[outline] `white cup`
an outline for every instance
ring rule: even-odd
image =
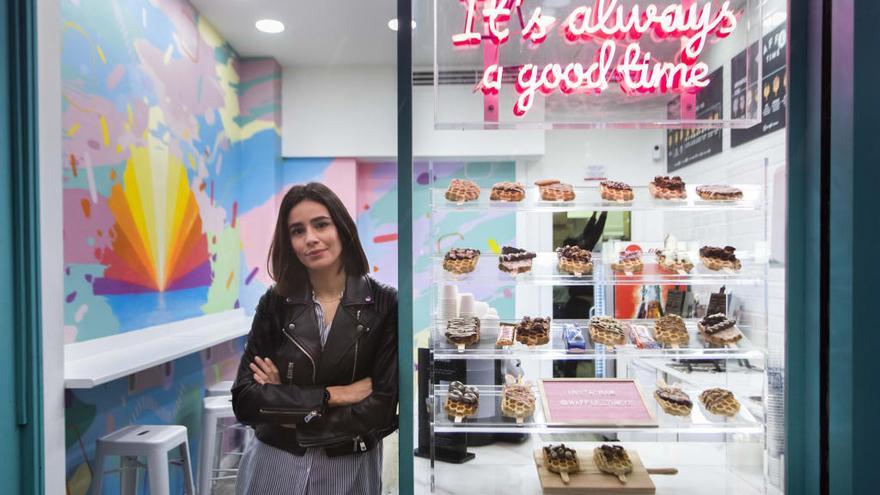
[[[479,318],[483,318],[486,314],[489,308],[489,304],[481,301],[474,301],[474,310],[475,316]]]
[[[475,316],[474,305],[474,298],[473,294],[469,293],[460,293],[459,296],[459,312],[458,310],[459,317],[470,317]]]
[[[443,291],[441,299],[453,299],[453,300],[457,299],[458,293],[457,286],[455,285],[448,284],[443,286]]]

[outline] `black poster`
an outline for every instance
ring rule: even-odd
[[[761,118],[761,123],[746,129],[731,129],[731,146],[735,147],[785,127],[787,98],[786,41],[786,28],[784,24],[762,37],[760,53],[756,42],[731,60],[731,74],[733,87],[731,97],[731,117],[735,119],[753,115],[757,111]],[[757,85],[757,64],[759,56],[763,56],[763,76],[761,84]],[[746,76],[746,68],[748,62],[752,63],[749,69],[748,82]],[[760,110],[756,108],[760,100],[763,104]]]
[[[721,129],[675,129],[667,131],[667,171],[672,172],[698,161],[722,152],[722,134]],[[723,67],[720,67],[710,75],[710,83],[696,95],[696,119],[703,120],[719,120],[723,118]],[[680,108],[681,104],[681,96],[676,96],[667,106],[667,116],[671,119],[677,119],[681,118]]]

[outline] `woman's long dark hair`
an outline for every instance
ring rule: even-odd
[[[308,280],[308,275],[305,267],[293,251],[287,222],[290,211],[303,200],[311,200],[322,204],[326,207],[337,230],[342,246],[343,267],[348,275],[361,276],[369,272],[369,264],[359,239],[356,224],[337,195],[325,185],[315,182],[303,185],[297,185],[290,188],[282,200],[277,219],[272,242],[268,255],[267,266],[269,274],[276,283],[276,291],[283,296],[289,296],[294,285]]]

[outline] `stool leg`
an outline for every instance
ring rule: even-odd
[[[210,495],[212,484],[211,480],[212,476],[212,469],[214,468],[216,445],[216,437],[218,420],[216,415],[209,410],[204,410],[203,415],[202,430],[198,471],[198,487],[200,495]]]
[[[180,445],[181,455],[183,460],[184,480],[184,493],[187,495],[196,495],[191,464],[191,457],[188,445],[188,441],[184,441],[184,443]]]
[[[120,481],[121,487],[119,492],[123,495],[137,495],[138,468],[137,457],[131,456],[122,456],[120,460]]]
[[[154,451],[149,454],[148,459],[147,471],[149,478],[149,493],[152,495],[170,495],[169,490],[169,479],[168,456],[166,451]]]
[[[90,495],[101,495],[102,491],[102,487],[104,470],[105,453],[101,443],[99,441],[96,447],[91,483]]]

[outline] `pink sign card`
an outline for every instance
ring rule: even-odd
[[[646,404],[638,384],[634,380],[604,379],[548,379],[540,381],[545,417],[548,424],[573,424],[603,426],[609,425],[624,426],[656,426],[656,420]]]

